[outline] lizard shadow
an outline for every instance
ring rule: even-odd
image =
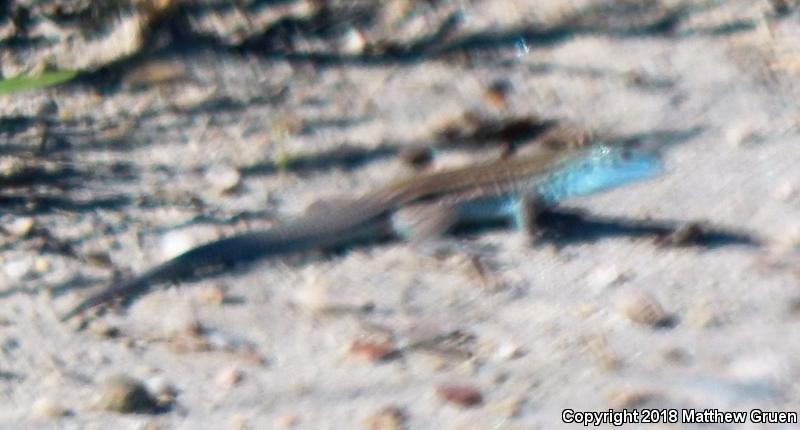
[[[539,214],[536,220],[540,235],[536,241],[540,243],[552,243],[558,246],[565,246],[570,244],[592,242],[604,239],[621,237],[634,238],[652,238],[656,244],[671,246],[694,246],[710,249],[726,246],[742,246],[755,247],[761,245],[761,241],[752,234],[697,223],[668,220],[637,219],[628,217],[619,217],[596,215],[572,208],[547,209]],[[173,280],[173,285],[232,272],[249,270],[261,258],[215,265],[185,278]],[[451,233],[458,238],[487,230],[507,227],[509,223],[497,222],[495,223],[483,223],[479,226],[466,224],[457,226]],[[58,296],[69,290],[73,290],[77,281],[82,281],[81,288],[89,286],[94,280],[82,279],[73,279],[69,282],[47,288],[51,294]],[[334,255],[349,251],[353,245],[324,249],[325,254]],[[120,300],[120,305],[125,308],[146,290],[131,295]],[[375,244],[385,244],[395,237],[391,234],[385,234],[369,242]],[[230,304],[241,304],[244,300],[233,296]],[[665,327],[674,324],[674,319],[663,322]],[[292,265],[293,258],[287,257],[284,261]]]
[[[540,235],[535,239],[540,243],[550,243],[561,246],[579,243],[593,242],[605,239],[622,237],[629,238],[652,238],[656,244],[670,246],[695,246],[710,249],[728,246],[758,246],[762,244],[758,238],[747,232],[730,230],[705,223],[669,220],[638,219],[629,217],[596,215],[576,208],[558,208],[544,210],[536,219],[537,227]],[[472,234],[489,229],[494,229],[506,226],[504,222],[480,225],[461,225],[453,232],[457,235]]]

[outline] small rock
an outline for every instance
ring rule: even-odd
[[[622,364],[622,360],[613,348],[609,344],[605,335],[599,333],[589,336],[586,340],[587,349],[597,365],[601,368],[607,371],[617,370]]]
[[[406,428],[405,423],[405,415],[399,407],[395,406],[386,406],[364,420],[363,427],[368,430],[401,430]]]
[[[44,273],[49,271],[51,266],[50,267],[50,263],[48,259],[41,257],[39,257],[34,260],[33,268],[35,272],[40,273]]]
[[[366,312],[370,312],[374,307],[373,303],[367,299],[361,297],[345,296],[338,294],[334,288],[330,285],[330,279],[313,274],[308,276],[301,286],[296,290],[295,297],[296,303],[309,312],[318,316],[327,316],[349,314],[362,314]]]
[[[97,403],[97,407],[104,410],[121,413],[156,413],[162,409],[162,405],[150,394],[142,383],[136,379],[122,375],[118,375],[110,378],[103,383]]]
[[[647,292],[640,290],[624,292],[617,300],[617,309],[630,320],[636,323],[658,328],[670,327],[673,323],[673,319],[671,315],[667,313],[655,297]]]
[[[41,397],[34,402],[31,408],[31,413],[35,419],[50,420],[59,418],[68,414],[68,412],[61,403],[49,397]]]
[[[173,258],[196,246],[198,243],[193,232],[184,229],[184,230],[171,231],[163,237],[160,243],[160,250],[161,256],[165,259]]]
[[[202,288],[198,291],[197,295],[198,301],[204,304],[211,305],[219,305],[225,302],[228,289],[227,287],[218,285],[213,285],[213,286]]]
[[[730,364],[727,369],[728,375],[740,382],[744,384],[775,384],[788,379],[790,375],[790,361],[780,355],[769,352],[758,352],[739,357]]]
[[[366,46],[367,42],[362,32],[357,29],[351,27],[347,31],[342,40],[342,44],[341,48],[343,53],[354,55],[361,54]]]
[[[220,194],[224,194],[229,193],[239,186],[241,179],[241,174],[237,168],[225,165],[215,165],[208,170],[205,175],[206,179],[212,186],[214,190]]]
[[[487,103],[497,108],[505,108],[509,93],[511,92],[513,88],[511,82],[504,79],[496,80],[491,83],[486,90],[484,96]]]
[[[23,217],[21,218],[17,218],[4,227],[5,229],[15,237],[18,238],[25,237],[30,233],[34,226],[34,219],[30,217]]]
[[[611,394],[609,397],[610,406],[616,410],[640,408],[648,402],[656,398],[657,396],[654,392],[644,389],[624,389]]]
[[[88,328],[89,332],[101,338],[115,338],[120,336],[120,332],[119,328],[113,325],[108,323],[107,321],[98,319],[90,322]]]
[[[498,359],[507,360],[511,360],[522,357],[526,354],[524,350],[521,346],[509,342],[505,342],[500,344],[495,351],[495,355]]]
[[[578,303],[575,307],[574,313],[576,317],[584,320],[590,317],[596,313],[597,309],[594,304],[590,303],[582,302],[584,303]]]
[[[180,353],[201,352],[213,350],[207,335],[206,330],[199,322],[193,320],[188,322],[182,327],[176,325],[176,330],[173,331],[169,338],[169,344],[173,350]]]
[[[687,351],[679,347],[672,347],[663,351],[662,355],[665,361],[673,365],[688,365],[691,361],[692,357]]]
[[[488,404],[486,407],[486,412],[488,416],[494,416],[506,418],[513,418],[519,416],[523,409],[524,405],[528,399],[524,396],[520,395],[513,395],[511,396],[496,402]]]
[[[247,427],[247,421],[243,415],[239,413],[231,415],[229,422],[229,430],[245,430]]]
[[[392,342],[388,340],[357,340],[352,342],[348,350],[351,355],[373,362],[380,361],[386,359],[397,351],[396,348]]]
[[[296,414],[287,413],[289,414],[284,414],[280,416],[275,419],[274,424],[276,428],[284,429],[296,427],[300,421]]]
[[[694,308],[689,311],[686,317],[686,322],[688,326],[695,328],[704,329],[714,327],[718,327],[724,325],[726,321],[718,312],[706,305],[702,305]]]
[[[160,405],[168,405],[173,403],[179,391],[163,376],[155,376],[147,380],[147,386],[149,391],[157,400]]]
[[[222,369],[218,372],[215,378],[215,382],[217,386],[223,389],[228,389],[232,388],[237,385],[241,382],[243,378],[243,374],[241,370],[235,367],[230,367]]]
[[[727,143],[735,147],[738,147],[750,143],[758,142],[762,138],[754,125],[745,121],[741,121],[727,128],[724,132],[724,137]]]
[[[609,265],[596,268],[589,275],[587,281],[588,285],[595,291],[601,291],[624,282],[627,277],[624,271],[615,265]]]
[[[9,177],[23,170],[26,166],[24,161],[17,157],[12,157],[9,156],[5,157],[0,157],[0,177]]]
[[[484,401],[481,392],[474,386],[463,384],[442,384],[437,387],[436,392],[439,397],[449,402],[462,407],[471,407],[480,405]]]
[[[10,280],[15,281],[20,281],[31,272],[32,264],[30,260],[26,259],[22,259],[18,260],[10,261],[4,264],[3,268],[6,275]]]

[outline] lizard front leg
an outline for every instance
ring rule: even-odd
[[[546,206],[540,197],[534,194],[527,194],[520,197],[518,202],[516,203],[513,215],[513,221],[515,228],[524,233],[529,241],[533,244],[541,237],[542,233],[539,224],[539,217]]]

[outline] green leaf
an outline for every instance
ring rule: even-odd
[[[0,80],[0,95],[23,91],[38,89],[55,85],[72,80],[78,73],[77,71],[65,70],[50,71],[34,76],[21,76]]]

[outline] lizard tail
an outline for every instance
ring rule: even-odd
[[[117,299],[123,299],[123,305],[127,305],[136,297],[146,292],[154,285],[171,281],[178,281],[189,277],[201,269],[222,266],[229,266],[235,263],[253,260],[271,255],[295,253],[319,248],[323,249],[357,241],[378,239],[389,232],[389,226],[383,219],[349,231],[326,235],[300,228],[279,228],[258,232],[248,232],[211,242],[189,250],[139,275],[113,285],[85,299],[62,316],[60,321],[67,321],[90,309]]]

